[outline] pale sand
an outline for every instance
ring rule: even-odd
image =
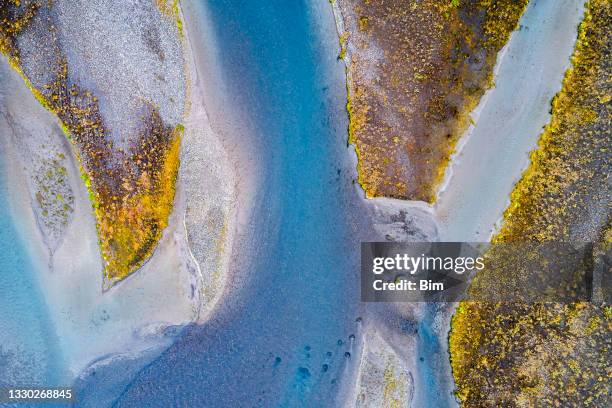
[[[505,210],[509,204],[509,194],[529,163],[529,152],[535,148],[543,127],[548,123],[551,98],[560,90],[563,74],[570,64],[570,59],[577,35],[577,27],[583,14],[583,2],[579,0],[542,0],[530,2],[520,21],[521,29],[514,32],[499,58],[495,79],[496,86],[488,91],[473,114],[475,123],[465,134],[447,171],[446,182],[439,194],[434,210],[440,227],[440,239],[446,241],[489,241],[498,228]]]
[[[391,345],[385,339],[387,335],[378,331],[375,327],[369,327],[364,334],[367,340],[362,353],[359,371],[359,376],[355,393],[355,407],[364,408],[377,408],[401,406],[410,406],[414,396],[415,383],[410,368],[401,355],[397,354]],[[413,348],[414,344],[408,346]]]
[[[222,302],[244,284],[243,279],[249,274],[237,274],[232,272],[247,267],[241,263],[246,261],[243,253],[252,253],[259,243],[249,240],[254,207],[267,198],[258,193],[264,190],[265,181],[260,170],[262,153],[256,144],[257,137],[253,134],[255,127],[247,113],[249,106],[243,106],[234,99],[229,89],[225,70],[221,65],[223,51],[217,42],[212,21],[208,13],[205,2],[186,0],[179,3],[184,24],[186,44],[190,54],[186,56],[186,60],[192,67],[193,76],[189,85],[193,90],[194,97],[205,110],[195,111],[208,118],[206,129],[218,139],[219,143],[213,151],[224,151],[223,155],[204,162],[203,168],[223,164],[229,169],[222,173],[217,173],[211,181],[207,181],[205,185],[224,182],[227,188],[231,188],[230,207],[223,222],[223,240],[218,242],[218,250],[223,252],[222,258],[214,257],[211,263],[203,257],[199,264],[211,272],[211,281],[217,282],[214,290],[208,291],[204,285],[205,297],[209,296],[213,300],[204,306],[197,323],[204,323]],[[199,245],[203,248],[211,248],[204,239]],[[194,249],[194,242],[190,242],[190,247]],[[227,173],[227,179],[220,176]],[[198,211],[205,211],[201,205]],[[196,251],[192,251],[197,259]]]
[[[202,96],[202,84],[192,51],[189,33],[185,34],[186,73],[191,87],[190,98],[186,114],[181,166],[174,211],[153,256],[141,269],[108,290],[103,290],[102,262],[99,251],[92,208],[73,156],[54,115],[42,108],[20,78],[3,59],[0,69],[0,80],[6,96],[3,111],[9,112],[13,122],[10,127],[1,117],[3,154],[6,158],[12,208],[37,270],[39,281],[65,360],[65,380],[70,381],[92,363],[98,365],[120,356],[135,356],[146,350],[159,349],[170,343],[170,335],[165,336],[166,328],[204,319],[218,298],[226,275],[232,238],[237,227],[233,221],[236,211],[232,163],[209,124]],[[36,171],[23,152],[38,147],[43,133],[48,137],[50,128],[55,145],[67,158],[67,178],[75,197],[73,213],[52,256],[34,210],[36,206],[31,179]],[[12,129],[16,126],[21,128],[23,143],[14,147]]]
[[[230,256],[237,225],[236,220],[238,208],[238,200],[237,165],[225,147],[221,138],[212,128],[204,100],[206,84],[211,78],[200,62],[203,57],[197,43],[202,34],[198,31],[192,15],[189,2],[182,2],[180,6],[180,17],[184,23],[184,44],[189,96],[189,107],[184,121],[185,131],[182,142],[181,163],[178,187],[183,198],[178,205],[177,211],[183,215],[182,222],[188,242],[189,256],[195,263],[200,282],[202,301],[197,320],[201,323],[206,320],[222,294],[230,267]]]
[[[576,29],[583,12],[582,2],[575,0],[544,0],[530,3],[520,23],[524,28],[513,33],[509,42],[499,53],[494,75],[497,86],[487,91],[472,114],[474,122],[460,141],[449,165],[435,205],[418,202],[382,199],[369,200],[374,206],[381,201],[391,214],[403,210],[417,219],[420,228],[431,240],[450,241],[489,241],[502,219],[504,209],[509,205],[509,194],[528,164],[528,154],[536,145],[543,126],[549,121],[550,100],[560,88],[563,74],[568,67],[576,36]],[[353,399],[347,401],[349,405],[381,406],[378,394],[385,381],[380,358],[395,362],[395,350],[403,350],[399,357],[408,372],[417,374],[419,369],[416,359],[418,335],[400,335],[392,329],[384,330],[381,323],[365,332],[361,371]],[[433,330],[440,350],[437,356],[426,356],[427,362],[436,368],[437,381],[448,389],[436,391],[441,393],[440,406],[457,405],[451,395],[453,382],[448,356],[448,332],[455,305],[448,304],[436,312]],[[431,390],[414,375],[413,392],[404,396],[403,405],[412,400],[412,406],[424,406]],[[399,304],[390,306],[391,313],[418,322],[424,311],[423,304]],[[393,233],[399,228],[383,224],[379,228],[389,239],[401,241],[412,238]],[[344,31],[341,10],[336,2],[331,2],[339,35]],[[384,314],[373,320],[384,323],[390,312],[383,307],[372,306],[369,312]],[[359,394],[360,389],[373,389],[372,400],[368,405]],[[379,337],[382,330],[389,350],[373,353],[369,349],[382,347]],[[405,380],[394,371],[398,384],[405,384]],[[356,155],[351,150],[350,155],[356,165]],[[364,198],[362,190],[358,187],[358,194]]]
[[[75,194],[74,213],[52,258],[32,208],[36,205],[28,188],[30,184],[28,168],[33,163],[23,157],[10,142],[11,130],[2,116],[3,153],[6,158],[10,193],[9,199],[16,218],[19,222],[18,228],[28,246],[29,254],[36,267],[40,288],[57,334],[66,365],[66,380],[73,378],[93,360],[113,353],[131,353],[157,345],[161,342],[155,334],[167,326],[187,323],[195,319],[200,299],[191,295],[190,284],[192,279],[185,263],[180,260],[180,247],[185,238],[177,226],[178,217],[174,215],[153,258],[138,272],[106,292],[102,290],[103,275],[93,213],[86,189],[79,177],[78,168],[66,144],[64,153],[68,159],[67,173],[70,185]],[[65,136],[59,130],[57,119],[37,102],[18,75],[2,60],[0,77],[7,96],[3,110],[10,113],[15,123],[39,124],[32,129],[58,129],[53,133],[60,142]],[[35,143],[40,134],[32,133],[23,141]]]

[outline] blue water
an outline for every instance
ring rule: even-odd
[[[7,198],[9,193],[5,177],[0,171],[0,342],[0,387],[34,385],[56,386],[61,380],[61,359],[53,327],[51,325],[36,277],[36,272],[25,249],[26,244],[19,235],[15,226],[20,220],[15,220],[9,209]],[[4,166],[0,153],[0,169]]]
[[[446,349],[440,342],[447,341],[446,337],[442,337],[433,329],[436,325],[435,318],[439,310],[450,306],[446,304],[429,303],[423,305],[423,316],[418,325],[418,337],[416,337],[416,347],[415,351],[418,358],[417,368],[413,374],[416,378],[418,388],[415,393],[414,406],[431,407],[459,407],[454,396],[454,387],[449,376],[445,376],[446,370],[444,366],[448,364],[450,358]]]
[[[240,240],[254,244],[254,252],[235,254],[239,259],[232,273],[243,284],[227,293],[220,308],[206,325],[188,327],[178,341],[125,385],[115,403],[119,407],[164,407],[181,405],[197,407],[286,406],[335,406],[337,397],[356,370],[361,311],[357,273],[359,269],[359,244],[356,195],[351,184],[347,163],[345,97],[341,63],[336,60],[335,50],[323,45],[308,1],[270,0],[266,1],[208,0],[207,5],[220,49],[226,96],[242,107],[253,127],[241,137],[251,138],[263,186],[258,187],[250,228]],[[101,384],[92,378],[84,383],[80,393],[84,398],[97,392]],[[324,23],[333,28],[331,8],[323,4],[328,13]]]

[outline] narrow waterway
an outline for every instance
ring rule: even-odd
[[[170,406],[179,401],[189,401],[190,406],[232,407],[245,406],[336,406],[353,380],[358,365],[361,318],[358,281],[361,203],[354,189],[346,141],[345,94],[342,65],[336,58],[334,24],[331,8],[324,2],[274,0],[263,2],[248,2],[236,0],[208,0],[204,6],[215,37],[224,83],[223,96],[239,106],[253,125],[242,137],[251,139],[255,178],[259,180],[250,224],[237,239],[250,242],[236,251],[232,282],[215,314],[206,324],[187,328],[180,340],[139,373],[116,402],[116,406]]]

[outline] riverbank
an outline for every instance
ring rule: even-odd
[[[3,116],[3,158],[7,161],[9,201],[14,217],[18,222],[17,229],[27,246],[28,255],[34,266],[34,272],[65,359],[64,381],[73,378],[92,361],[115,353],[130,353],[156,346],[159,342],[157,336],[170,326],[186,324],[195,318],[200,299],[191,292],[192,278],[180,256],[181,234],[176,227],[178,219],[175,215],[171,217],[171,225],[165,233],[153,258],[136,274],[119,283],[109,290],[103,290],[102,264],[91,203],[86,189],[81,180],[77,164],[55,117],[38,103],[17,74],[3,62],[2,69],[3,88],[7,94],[2,105],[7,116]],[[23,155],[23,144],[36,147],[42,137],[47,137],[50,130],[57,149],[66,157],[65,171],[68,183],[74,193],[74,206],[71,218],[56,249],[51,252],[45,243],[45,238],[34,209],[36,205],[36,191],[31,191],[32,179],[40,174],[30,157]],[[21,143],[15,143],[15,138],[21,138]]]
[[[560,87],[563,74],[568,65],[576,35],[575,30],[582,14],[582,3],[568,0],[562,6],[553,1],[530,2],[519,24],[519,29],[512,34],[508,43],[499,53],[494,71],[494,87],[487,91],[471,115],[472,123],[467,131],[459,140],[456,153],[452,156],[435,205],[418,202],[387,200],[401,203],[406,208],[419,209],[430,224],[436,226],[435,235],[431,231],[428,238],[443,241],[489,241],[509,202],[510,192],[528,164],[529,151],[536,146],[541,127],[547,122],[550,100]],[[418,405],[452,406],[457,404],[453,396],[453,379],[448,355],[448,334],[454,306],[450,304],[445,307],[435,306],[426,307],[405,305],[371,308],[376,321],[388,320],[386,332],[388,336],[387,359],[395,360],[394,350],[411,349],[413,353],[400,356],[410,375],[413,391],[404,394],[404,401],[412,400]],[[340,57],[346,59],[346,41],[341,10],[337,2],[330,2],[334,11],[340,46]],[[378,366],[367,353],[362,364],[362,370]],[[360,377],[371,384],[376,376],[363,371]],[[392,240],[406,239],[405,235],[387,233],[385,237]],[[396,385],[407,383],[401,373],[395,373]],[[413,334],[404,333],[407,326],[416,328]],[[378,341],[366,334],[365,343]],[[377,327],[365,333],[377,332],[383,329]],[[347,70],[347,81],[352,73]],[[378,381],[384,380],[379,372]],[[381,199],[372,199],[373,204]],[[431,393],[432,387],[438,391]]]
[[[529,167],[512,192],[512,203],[506,211],[504,225],[493,241],[499,243],[535,241],[540,242],[592,242],[592,275],[588,301],[523,303],[503,302],[494,303],[468,302],[461,304],[453,320],[453,328],[450,340],[454,373],[460,398],[466,406],[490,406],[505,405],[507,401],[520,401],[526,406],[610,406],[609,347],[611,317],[606,279],[607,267],[603,264],[610,249],[610,198],[612,190],[609,180],[612,164],[609,153],[611,129],[610,90],[612,39],[609,29],[612,18],[612,4],[608,1],[592,0],[586,3],[585,17],[578,30],[578,39],[572,58],[572,68],[566,71],[562,88],[552,101],[552,117],[541,135],[537,150],[532,153]],[[489,268],[478,274],[471,290],[477,297],[482,288],[491,288],[493,282],[503,281],[509,273],[515,273],[518,259],[531,259],[529,251],[513,256],[495,254],[494,250],[489,254],[492,261],[502,257],[505,267]],[[575,286],[564,286],[549,293],[579,293]],[[501,381],[491,382],[493,375]]]
[[[577,28],[583,13],[583,2],[579,0],[547,0],[529,3],[520,23],[519,29],[513,33],[498,62],[494,79],[495,86],[487,92],[473,114],[473,123],[463,137],[448,167],[444,186],[438,193],[438,199],[434,207],[434,212],[440,226],[440,239],[444,241],[467,241],[488,242],[500,225],[504,211],[510,203],[510,192],[529,164],[529,152],[536,148],[541,131],[550,118],[550,101],[561,88],[562,76],[570,64],[570,59],[577,35]]]
[[[27,384],[43,386],[60,386],[63,375],[63,357],[58,346],[58,339],[46,308],[46,303],[36,276],[35,264],[29,257],[27,251],[28,242],[22,239],[17,230],[19,224],[8,200],[11,180],[14,175],[6,170],[13,168],[13,163],[7,153],[7,147],[4,138],[0,136],[0,272],[0,309],[3,313],[0,317],[0,387],[10,387],[16,384]],[[0,108],[0,135],[5,132],[3,117],[3,112]],[[4,88],[0,86],[0,100],[3,100]]]
[[[137,272],[104,291],[103,267],[90,197],[80,177],[79,166],[55,116],[40,105],[18,75],[3,60],[0,78],[4,95],[2,123],[3,158],[7,160],[9,199],[19,233],[27,244],[29,257],[35,265],[34,273],[65,359],[61,364],[63,381],[70,381],[94,361],[95,369],[118,358],[135,358],[143,351],[151,352],[168,346],[176,332],[174,328],[205,318],[217,299],[226,273],[235,225],[232,221],[236,211],[232,162],[210,126],[202,98],[202,75],[196,68],[188,31],[184,30],[185,73],[190,89],[186,106],[181,158],[182,162],[177,182],[173,213],[153,255]],[[66,209],[65,223],[54,231],[53,240],[49,239],[49,228],[43,229],[37,180],[48,171],[37,166],[46,159],[50,157],[72,199]],[[32,152],[42,157],[33,161]],[[42,183],[41,188],[50,188]]]
[[[405,201],[432,214],[439,229],[439,239],[443,241],[489,241],[500,222],[503,212],[508,205],[510,192],[527,166],[530,152],[536,147],[539,134],[549,119],[550,100],[560,88],[563,74],[569,66],[570,57],[576,37],[576,28],[582,16],[583,4],[577,0],[565,0],[562,4],[552,1],[530,2],[519,22],[519,28],[511,34],[509,41],[500,51],[493,72],[493,87],[486,91],[479,103],[471,113],[471,125],[461,137],[447,167],[443,181],[437,191],[434,205],[412,201]],[[340,56],[347,63],[345,29],[341,9],[337,2],[331,2],[341,49]],[[347,81],[351,81],[351,70],[347,68]]]
[[[225,289],[229,277],[234,241],[240,227],[239,214],[244,218],[249,205],[251,195],[244,185],[250,181],[239,164],[241,162],[236,153],[237,149],[228,143],[227,135],[230,131],[226,128],[213,129],[209,111],[220,103],[219,99],[207,97],[211,83],[220,80],[210,63],[205,65],[204,49],[200,43],[205,37],[201,31],[207,24],[197,25],[194,21],[201,13],[193,2],[185,1],[179,4],[179,17],[183,23],[183,43],[189,100],[184,121],[185,126],[178,183],[181,199],[178,212],[182,214],[182,221],[185,231],[189,255],[195,262],[198,274],[201,300],[197,321],[202,324],[211,313]]]
[[[491,85],[490,78],[497,54],[515,28],[528,0],[502,0],[492,4],[487,3],[422,1],[409,4],[398,1],[384,4],[338,0],[330,2],[336,11],[341,50],[339,57],[345,61],[347,69],[348,108],[350,117],[349,136],[359,155],[359,181],[371,198],[380,196],[433,202],[449,158],[459,138],[469,124],[469,114],[487,88]]]

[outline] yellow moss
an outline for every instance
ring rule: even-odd
[[[346,51],[348,32],[343,32],[339,37],[340,50],[339,57],[340,59],[344,59],[346,55]]]
[[[611,324],[609,305],[603,307],[590,303],[557,304],[553,303],[537,304],[461,302],[453,319],[449,343],[451,362],[459,400],[466,406],[512,406],[518,402],[526,406],[606,406],[610,395],[609,336]],[[570,69],[566,72],[561,92],[553,99],[551,119],[540,138],[537,150],[531,154],[530,165],[511,193],[511,203],[504,213],[504,223],[501,230],[494,238],[494,244],[527,241],[593,241],[597,243],[595,252],[609,250],[610,230],[608,218],[584,223],[590,214],[609,204],[605,199],[610,171],[609,157],[610,133],[610,105],[602,105],[610,79],[611,38],[608,28],[612,20],[612,4],[607,0],[590,0],[580,29]],[[486,271],[488,278],[503,280],[509,269],[500,268]],[[477,288],[478,275],[473,282],[472,289]]]
[[[57,113],[51,105],[39,90],[34,87],[31,82],[23,72],[21,68],[18,64],[14,59],[9,59],[9,63],[12,68],[20,75],[24,82],[27,87],[37,100],[44,108],[53,113]]]
[[[360,149],[360,143],[356,137],[356,133],[365,126],[367,111],[368,110],[367,105],[361,104],[361,109],[357,110],[354,108],[353,99],[362,97],[362,93],[358,88],[354,90],[355,96],[351,96],[351,88],[348,86],[349,82],[347,79],[347,103],[346,107],[349,117],[348,142],[354,146],[357,157],[357,165],[358,183],[362,188],[368,198],[372,197],[369,187],[365,185],[366,181],[360,167],[362,163]],[[345,74],[349,75],[348,67]]]
[[[169,217],[172,211],[175,192],[175,183],[179,167],[180,145],[182,128],[180,124],[175,130],[171,141],[164,154],[163,164],[158,174],[151,177],[143,176],[138,180],[137,192],[130,196],[126,197],[120,205],[106,205],[96,209],[99,227],[102,253],[106,262],[106,269],[107,277],[112,280],[122,279],[141,266],[152,254],[168,222]]]
[[[368,18],[367,16],[363,16],[359,18],[359,30],[361,31],[365,31],[368,27]]]
[[[19,0],[0,0],[0,53],[12,58],[18,59],[19,52],[15,44],[15,39],[24,28],[25,28],[40,6],[37,2],[27,2],[23,6]]]
[[[183,23],[180,17],[179,2],[179,0],[173,0],[173,10],[177,27],[180,36],[182,37],[184,36],[183,27]]]
[[[342,16],[350,36],[340,32],[341,56],[347,62],[350,120],[359,122],[351,127],[349,136],[358,151],[358,178],[368,197],[383,196],[434,202],[437,188],[442,182],[449,159],[460,136],[469,124],[469,113],[477,104],[485,89],[490,85],[497,52],[515,28],[527,1],[508,0],[465,2],[426,0],[407,6],[405,1],[391,0],[386,2],[358,2],[342,1]],[[369,52],[374,46],[383,55],[372,60]],[[344,43],[349,38],[351,42],[351,54],[347,58]],[[482,68],[475,68],[477,60],[484,58]],[[391,144],[390,132],[400,140]]]
[[[383,374],[384,387],[383,390],[383,406],[393,408],[399,408],[404,404],[403,398],[406,390],[405,390],[401,381],[396,377],[395,370],[390,358]]]
[[[568,231],[558,222],[550,223],[553,219],[562,220],[570,203],[558,201],[559,205],[545,204],[551,192],[560,193],[582,178],[589,178],[589,171],[580,160],[592,160],[595,151],[580,158],[569,154],[577,146],[587,127],[600,121],[605,122],[605,118],[599,118],[593,99],[594,95],[585,95],[585,91],[596,92],[594,71],[589,66],[604,57],[598,55],[601,50],[594,47],[596,43],[594,39],[589,40],[584,37],[588,26],[591,32],[596,32],[599,28],[590,26],[589,12],[580,27],[576,50],[572,58],[572,67],[566,73],[563,83],[562,91],[554,98],[552,105],[552,117],[538,143],[538,148],[530,155],[530,165],[511,193],[511,204],[505,211],[503,228],[495,239],[499,241],[515,240],[531,234],[539,240],[551,240]],[[603,139],[601,148],[607,148]]]
[[[179,0],[155,0],[155,3],[158,9],[163,16],[169,19],[174,19],[180,36],[183,37],[183,23],[180,17]]]
[[[129,153],[114,150],[98,108],[98,99],[90,92],[69,84],[67,62],[63,55],[57,55],[57,64],[48,68],[53,78],[51,82],[35,87],[20,67],[18,50],[14,45],[14,38],[41,6],[34,2],[27,3],[22,14],[10,8],[16,1],[0,0],[0,51],[8,56],[10,65],[17,71],[40,104],[59,117],[62,130],[73,145],[83,181],[87,188],[96,215],[98,236],[102,255],[105,262],[105,275],[111,282],[125,277],[142,265],[154,250],[171,214],[175,191],[175,181],[179,164],[180,139],[184,129],[180,124],[174,130],[164,125],[156,108],[151,106],[151,117],[136,144],[135,150]],[[164,14],[175,17],[180,24],[178,0],[160,1],[156,4]]]

